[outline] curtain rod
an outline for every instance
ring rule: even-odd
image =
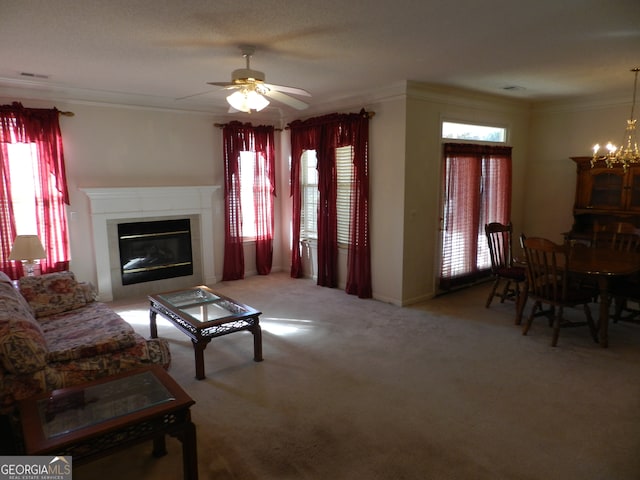
[[[359,113],[363,115],[370,119],[374,117],[375,116],[375,112],[373,111],[364,111],[364,109]],[[288,125],[284,128],[287,130],[291,129],[290,128],[290,124],[286,124]]]
[[[225,123],[214,123],[214,126],[219,128],[223,128],[229,124]],[[277,131],[282,131],[282,129],[280,128],[275,128],[274,126],[274,130]]]
[[[60,115],[71,117],[75,116],[75,113],[70,111],[64,111],[58,110],[55,106],[53,109]],[[14,102],[10,105],[1,105],[2,108],[16,108],[16,107],[20,108],[24,108],[20,102]],[[36,110],[51,110],[49,109],[33,109]]]
[[[376,112],[372,111],[366,111],[362,113],[366,115],[369,119],[374,117]],[[229,124],[225,123],[214,123],[214,126],[219,128],[223,128]],[[284,129],[279,128],[275,128],[276,131],[281,131]],[[285,126],[285,129],[289,129],[289,128],[288,124],[286,128]]]

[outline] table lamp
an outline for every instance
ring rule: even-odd
[[[35,259],[40,259],[46,257],[45,251],[41,242],[37,235],[17,235],[9,256],[9,260],[18,260],[24,262],[27,277],[28,276],[34,276],[34,271]]]

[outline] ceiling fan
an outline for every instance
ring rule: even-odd
[[[299,88],[265,83],[265,73],[250,68],[250,58],[255,52],[255,46],[241,46],[242,56],[246,59],[246,68],[233,70],[230,82],[207,82],[208,84],[223,87],[229,90],[235,90],[235,92],[228,96],[227,100],[233,109],[249,113],[253,110],[260,111],[270,103],[264,96],[299,110],[307,108],[308,104],[290,95],[311,96],[306,90]]]

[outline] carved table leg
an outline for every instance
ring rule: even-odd
[[[196,435],[196,427],[190,420],[185,426],[182,437],[183,471],[184,480],[198,480],[197,448]]]
[[[521,290],[517,298],[516,307],[516,313],[515,324],[521,326],[523,313],[528,299],[528,283],[525,281]]]
[[[208,339],[199,339],[201,340],[192,339],[194,350],[195,359],[196,379],[200,380],[205,378],[204,367],[204,351],[211,340],[210,338]]]
[[[165,434],[161,434],[155,436],[153,440],[153,447],[152,456],[158,458],[166,455],[167,453],[165,438]]]
[[[600,304],[599,319],[599,342],[602,348],[608,348],[608,333],[609,309],[610,301],[609,303],[608,282],[608,277],[603,275],[598,276],[599,292],[600,297],[599,300]]]
[[[152,309],[150,311],[150,334],[151,338],[157,338],[157,324],[156,320],[157,312]]]
[[[256,323],[249,329],[253,336],[254,344],[254,361],[259,362],[263,361],[262,346],[262,335],[261,328],[256,318]]]

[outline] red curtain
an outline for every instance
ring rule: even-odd
[[[484,271],[478,267],[479,242],[486,242],[484,235],[484,224],[492,222],[506,223],[510,221],[511,199],[511,147],[471,144],[446,143],[444,147],[443,190],[443,223],[442,258],[440,276],[440,289],[447,290],[458,285],[469,283],[478,278],[486,275],[488,271]]]
[[[352,215],[350,230],[351,241],[348,253],[348,267],[346,287],[347,293],[356,295],[360,298],[372,298],[369,227],[369,180],[368,157],[369,127],[369,116],[361,114],[352,118],[350,122],[351,128],[351,139],[354,155],[354,185],[351,199],[352,205],[351,209]]]
[[[225,245],[223,269],[223,280],[235,280],[244,278],[245,269],[243,247],[241,191],[240,153],[246,151],[255,153],[254,186],[254,205],[256,216],[256,266],[259,274],[267,274],[271,271],[273,251],[273,231],[274,227],[273,208],[273,198],[275,194],[275,171],[274,130],[272,126],[253,127],[250,123],[244,124],[236,121],[223,126],[224,187],[225,209]]]
[[[351,197],[352,209],[346,292],[365,298],[371,298],[371,281],[368,212],[368,128],[369,116],[365,111],[355,114],[332,114],[303,121],[297,121],[290,124],[292,157],[291,180],[291,192],[293,199],[293,243],[291,276],[295,278],[302,276],[300,235],[301,190],[300,185],[300,160],[304,150],[315,150],[317,159],[319,198],[319,208],[317,225],[318,233],[318,285],[332,287],[336,287],[338,282],[337,261],[338,256],[336,194],[337,187],[336,178],[335,148],[351,145],[354,150],[354,171],[355,179]]]
[[[316,148],[319,139],[321,135],[321,128],[309,120],[305,122],[295,122],[290,125],[291,133],[291,182],[292,212],[292,248],[291,277],[295,278],[299,278],[303,276],[301,257],[302,253],[300,239],[302,194],[301,190],[300,165],[301,157],[305,150],[312,150]]]
[[[8,260],[14,240],[16,236],[16,229],[11,192],[11,182],[8,152],[6,146],[6,142],[0,141],[0,200],[2,207],[0,210],[0,227],[2,234],[0,241],[0,269],[13,279],[18,279],[23,275],[23,271],[21,263]],[[1,136],[0,140],[7,137]]]
[[[17,278],[23,273],[21,264],[12,265],[7,259],[16,233],[11,204],[8,143],[34,143],[37,158],[39,175],[34,181],[36,188],[36,209],[37,233],[44,247],[47,256],[40,261],[42,273],[69,269],[69,255],[68,230],[64,206],[69,204],[62,139],[58,119],[59,113],[57,109],[39,109],[25,108],[18,102],[0,107],[0,152],[2,168],[2,181],[0,202],[3,206],[0,218],[3,237],[0,246],[1,263],[0,268],[13,278]]]
[[[254,199],[256,226],[256,266],[258,274],[265,275],[271,273],[273,254],[273,236],[274,226],[273,199],[276,195],[275,168],[274,128],[267,126],[254,127],[256,162],[254,172]]]

